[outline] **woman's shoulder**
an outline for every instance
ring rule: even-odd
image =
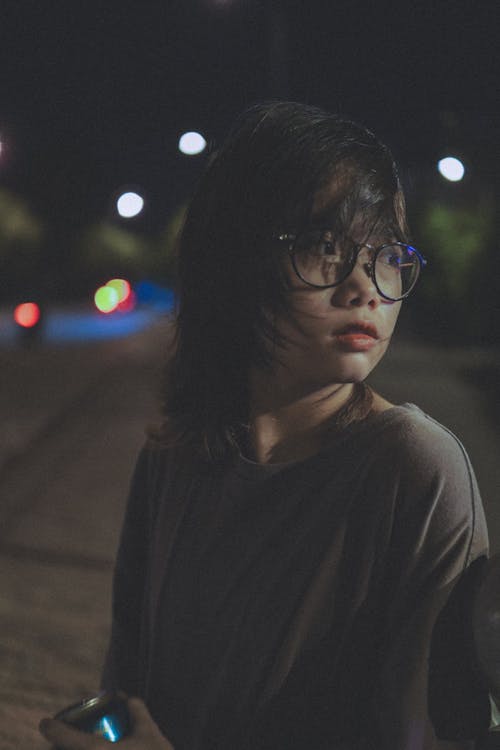
[[[407,456],[412,458],[414,462],[426,461],[428,465],[440,465],[450,461],[470,466],[470,461],[465,448],[460,438],[450,429],[412,403],[406,403],[401,405],[391,407],[376,414],[373,419],[373,426],[378,434],[378,443],[383,444],[391,443],[391,449],[397,449],[400,457]]]
[[[397,489],[397,496],[422,503],[424,497],[431,504],[438,500],[443,507],[448,505],[458,511],[460,505],[464,510],[480,504],[480,494],[470,458],[460,439],[454,432],[414,404],[407,403],[389,409],[373,417],[372,424],[365,448],[370,448],[376,472],[381,465],[388,471],[388,480]]]
[[[422,511],[428,503],[436,512],[439,507],[444,518],[482,514],[480,494],[474,472],[468,453],[458,436],[450,429],[413,404],[404,404],[386,412],[388,422],[386,447],[391,443],[392,468],[400,488],[400,497],[406,497],[409,504],[419,506]]]
[[[337,469],[343,464],[364,466],[363,470],[371,466],[377,474],[381,465],[392,476],[404,474],[409,476],[414,475],[421,481],[440,472],[463,475],[472,471],[469,457],[465,448],[461,441],[453,431],[412,403],[394,405],[380,399],[376,409],[372,410],[369,416],[361,421],[352,423],[343,430],[332,434],[332,439],[327,442],[320,455],[323,461]]]

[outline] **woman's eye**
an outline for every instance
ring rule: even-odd
[[[304,252],[315,258],[331,259],[339,254],[339,243],[330,230],[312,230],[299,236],[295,245],[296,252]]]
[[[335,254],[336,250],[334,242],[329,240],[323,240],[317,244],[316,252],[320,255],[331,255]]]
[[[335,238],[331,232],[327,231],[322,233],[317,239],[315,245],[315,253],[321,256],[331,256],[337,254],[337,242]]]
[[[401,256],[398,254],[394,253],[394,254],[389,255],[386,260],[387,264],[392,266],[395,267],[399,268],[399,267],[401,263]]]

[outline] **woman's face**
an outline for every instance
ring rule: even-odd
[[[367,268],[368,255],[366,250],[362,250],[353,271],[341,284],[332,288],[320,289],[309,286],[297,276],[289,259],[285,261],[290,287],[292,316],[282,316],[276,322],[278,330],[285,338],[284,348],[279,347],[276,352],[276,358],[284,367],[283,377],[291,379],[303,389],[314,390],[335,384],[357,382],[364,380],[379,362],[387,349],[395,327],[402,302],[392,302],[380,296]],[[355,242],[377,245],[380,238],[373,235],[366,237],[353,226],[352,231]],[[328,198],[328,193],[318,195],[314,210],[321,210],[321,202]]]

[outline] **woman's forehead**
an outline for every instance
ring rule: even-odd
[[[372,229],[377,222],[371,210],[364,211],[353,201],[354,205],[346,206],[349,196],[333,193],[328,196],[324,195],[316,196],[312,208],[310,220],[312,225],[319,228],[329,228],[337,230],[359,239]]]
[[[328,183],[316,191],[312,205],[312,218],[320,218],[334,215],[338,209],[340,203],[345,199],[348,188],[344,181],[336,177],[329,180]]]
[[[337,228],[359,242],[365,241],[368,236],[373,238],[378,237],[382,239],[394,234],[394,218],[386,214],[379,203],[371,203],[363,198],[363,187],[348,179],[348,174],[344,172],[342,177],[334,177],[314,194],[311,212],[311,223],[315,226],[325,228]]]
[[[369,211],[365,212],[360,210],[360,206],[367,203],[362,194],[366,192],[366,186],[351,173],[346,166],[337,170],[333,176],[315,192],[311,210],[311,218],[315,224],[323,222],[330,223],[338,223],[341,212],[344,221],[348,218],[359,224],[363,222]]]

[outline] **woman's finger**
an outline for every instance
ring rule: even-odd
[[[108,744],[105,740],[101,740],[94,735],[82,732],[60,721],[53,719],[43,719],[40,723],[39,728],[41,733],[47,740],[55,745],[62,750],[96,750],[101,747],[106,748]]]

